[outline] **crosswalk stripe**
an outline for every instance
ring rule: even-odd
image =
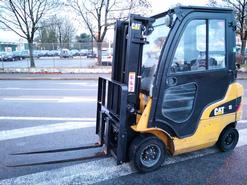
[[[7,140],[20,138],[32,136],[47,134],[61,132],[78,129],[93,127],[95,127],[95,122],[63,122],[65,123],[60,123],[45,125],[40,126],[23,128],[10,130],[6,130],[0,131],[0,141],[4,141]]]
[[[239,121],[237,122],[239,123],[247,123],[247,120],[241,120]]]
[[[9,90],[14,91],[86,91],[91,90],[89,91],[94,91],[97,89],[95,88],[86,88],[82,89],[70,88],[0,88],[0,90],[4,90],[9,91]]]
[[[112,157],[98,160],[66,167],[60,168],[58,169],[31,174],[15,178],[8,179],[0,181],[0,185],[13,185],[11,184],[20,185],[24,184],[27,185],[31,185],[35,184],[40,185],[75,184],[92,184],[106,180],[108,180],[131,174],[135,172],[132,167],[129,163],[127,163],[117,166],[115,161]],[[219,152],[215,147],[206,149],[184,155],[181,155],[173,157],[168,157],[163,165],[173,164],[191,159],[197,158]],[[239,143],[238,143],[237,147],[239,147],[247,145],[247,129],[243,129],[239,131],[240,135]]]
[[[49,102],[54,101],[60,103],[78,102],[96,102],[96,97],[65,97],[57,98],[41,97],[7,97],[0,99],[2,101],[13,101],[36,102]]]
[[[19,116],[21,117],[11,116],[0,116],[0,120],[29,120],[33,121],[31,120],[49,121],[96,121],[96,118],[81,118],[65,117],[23,117]]]

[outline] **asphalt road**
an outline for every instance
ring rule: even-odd
[[[58,156],[54,155],[30,156],[26,157],[14,156],[8,154],[20,151],[26,151],[80,146],[85,143],[91,143],[97,140],[94,128],[95,123],[96,105],[97,81],[50,81],[8,81],[0,81],[0,131],[11,130],[17,130],[12,139],[8,140],[0,135],[0,178],[6,178],[46,170],[63,166],[70,165],[71,163],[56,165],[51,165],[29,168],[8,168],[3,166],[22,163],[37,162],[48,160],[71,158],[75,158],[81,156],[81,151],[62,153]],[[53,128],[54,132],[49,133],[49,129],[40,134],[39,131],[32,130],[31,132],[38,135],[32,135],[28,137],[19,136],[20,132],[24,132],[23,136],[28,135],[24,129],[30,127],[37,127],[43,129],[49,125],[60,126]],[[90,127],[84,128],[84,124],[89,124]],[[70,130],[64,127],[69,124]],[[58,132],[60,128],[62,131]]]
[[[66,159],[83,157],[90,153],[99,151],[94,149],[83,154],[81,151],[65,152],[57,154],[42,154],[18,156],[10,155],[17,152],[42,150],[69,147],[76,147],[88,143],[94,142],[97,138],[94,133],[96,106],[97,82],[93,81],[45,80],[24,81],[4,80],[0,82],[0,179],[6,179],[18,177],[16,180],[4,181],[0,184],[23,184],[23,178],[26,184],[61,184],[61,181],[51,180],[56,179],[61,179],[67,175],[63,183],[66,184],[90,184],[94,183],[103,184],[246,184],[247,176],[247,159],[246,155],[247,149],[247,145],[242,144],[232,152],[222,154],[215,148],[201,151],[198,153],[186,154],[174,159],[170,159],[168,163],[158,171],[146,174],[137,174],[128,164],[117,166],[112,158],[108,158],[97,160],[79,161],[60,164],[46,165],[42,165],[30,167],[8,167],[18,164],[22,164],[52,160]],[[247,127],[247,121],[239,124],[238,129],[244,131]],[[246,101],[244,97],[244,111],[243,120],[247,120]],[[247,81],[240,81],[244,86],[247,90]],[[21,176],[35,173],[40,172],[33,176]]]

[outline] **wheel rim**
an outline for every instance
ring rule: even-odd
[[[224,141],[225,145],[229,146],[232,145],[235,139],[235,135],[233,133],[229,133],[226,137]]]
[[[140,158],[141,163],[145,166],[150,167],[154,166],[159,160],[161,155],[161,151],[160,147],[154,144],[151,144],[147,146],[142,150]]]

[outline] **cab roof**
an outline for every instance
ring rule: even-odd
[[[189,9],[194,10],[192,9],[197,10],[202,10],[217,11],[228,11],[232,12],[233,10],[229,8],[214,7],[204,6],[178,6],[173,9],[177,8],[184,9]]]
[[[162,16],[164,16],[169,13],[171,12],[171,13],[173,12],[177,14],[178,13],[180,13],[180,15],[183,11],[187,13],[195,11],[208,12],[215,12],[228,13],[232,13],[233,11],[233,9],[227,8],[216,7],[202,6],[178,6],[173,8],[172,8],[167,11],[164,12],[156,15],[152,16],[154,18]]]

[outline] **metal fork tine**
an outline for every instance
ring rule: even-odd
[[[6,165],[6,167],[21,167],[36,166],[41,165],[56,164],[69,162],[73,162],[86,160],[98,158],[105,156],[106,156],[106,153],[104,152],[98,152],[94,154],[95,155],[83,157],[71,159],[60,160],[50,161],[35,163],[24,164],[10,165]]]
[[[66,148],[60,149],[47,150],[39,151],[27,152],[13,153],[8,155],[22,155],[37,154],[51,153],[62,152],[73,151],[86,149],[95,148],[102,147],[102,144],[96,143],[92,144],[91,144],[79,147]]]

